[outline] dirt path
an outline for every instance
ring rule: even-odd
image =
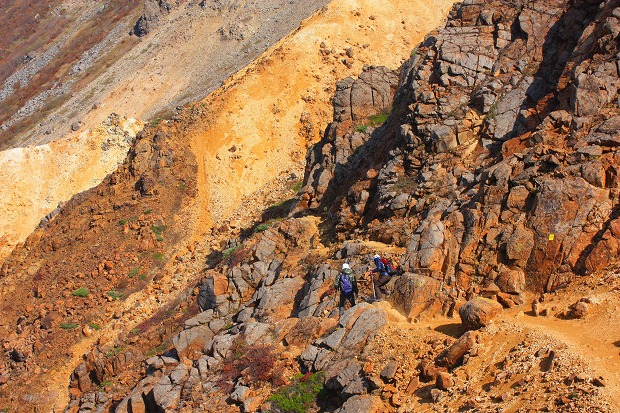
[[[524,328],[537,334],[553,338],[567,347],[568,352],[582,360],[584,364],[595,372],[594,378],[603,377],[606,386],[600,390],[614,411],[620,411],[620,331],[617,327],[620,323],[620,315],[617,310],[620,299],[620,290],[605,286],[596,290],[590,290],[582,285],[578,285],[556,296],[550,302],[542,303],[545,308],[553,309],[553,315],[536,317],[529,310],[528,305],[509,310],[505,310],[496,322],[505,322],[515,327],[514,330]],[[461,334],[460,318],[452,319],[440,317],[430,321],[415,324],[416,328],[435,330],[456,338]],[[566,319],[556,316],[584,296],[592,302],[587,316],[583,319]]]
[[[523,315],[510,321],[514,324],[524,326],[535,331],[550,335],[566,345],[572,353],[579,355],[584,361],[589,366],[599,375],[604,378],[606,384],[603,391],[615,411],[620,411],[620,348],[620,333],[618,329],[618,317],[614,314],[614,320],[601,319],[571,320],[565,320],[554,317],[536,317],[529,315]]]

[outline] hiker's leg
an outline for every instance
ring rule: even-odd
[[[373,280],[374,289],[375,297],[373,298],[377,299],[381,299],[382,297],[382,293],[381,286],[380,282],[382,277],[380,277],[378,278]]]
[[[339,306],[339,316],[343,316],[342,315],[344,311],[346,295],[342,292],[340,293]]]
[[[388,293],[388,291],[385,285],[391,280],[391,277],[388,275],[384,275],[378,279],[378,288],[381,293],[385,295],[389,294]]]
[[[351,306],[351,307],[355,306],[355,297],[353,293],[352,293],[348,295],[347,295],[346,299],[350,302]]]

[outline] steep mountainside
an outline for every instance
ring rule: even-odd
[[[108,128],[109,115],[159,123],[163,113],[172,114],[178,105],[206,96],[226,79],[299,25],[300,21],[320,9],[328,0],[292,1],[148,1],[142,10],[140,2],[99,1],[95,2],[52,1],[29,3],[19,0],[10,0],[0,18],[7,35],[2,41],[5,58],[0,61],[0,149],[14,148],[0,152],[0,181],[4,183],[1,190],[0,212],[5,218],[0,237],[5,244],[0,249],[0,261],[37,226],[40,220],[74,195],[95,186],[123,160],[135,133],[125,137],[126,142],[116,146],[116,150],[108,150],[116,135],[101,133]],[[138,20],[148,26],[148,34],[142,29],[140,38],[130,34]],[[24,145],[53,143],[51,152],[47,146],[32,148]],[[77,178],[69,172],[77,167],[84,177]],[[14,185],[15,176],[20,176],[19,185]],[[53,183],[42,187],[40,180]],[[59,171],[59,163],[67,166]]]
[[[411,2],[333,2],[204,101],[188,105],[171,119],[146,128],[138,135],[126,162],[98,187],[73,199],[60,213],[11,254],[2,267],[2,332],[5,355],[0,364],[1,406],[21,412],[36,409],[73,412],[395,412],[426,411],[459,412],[619,412],[620,364],[617,309],[620,298],[618,190],[619,69],[620,1],[468,1],[455,4],[442,27],[422,38],[408,31],[416,17],[432,28],[440,11]],[[370,270],[374,253],[397,262],[401,274],[390,279],[388,299],[376,302]],[[334,281],[343,263],[349,263],[359,278],[358,303],[340,314]],[[414,50],[398,69],[367,60],[376,55],[387,61],[403,43],[402,35]],[[306,153],[303,182],[299,182],[301,150],[316,140]],[[331,93],[332,121],[326,125],[325,102]],[[334,78],[333,87],[317,81],[327,72]]]
[[[85,354],[100,357],[99,349],[106,349],[98,365],[110,375],[120,374],[123,378],[99,381],[95,388],[108,388],[107,404],[117,404],[128,387],[137,383],[140,372],[133,369],[149,354],[161,351],[160,341],[176,330],[179,321],[198,311],[188,295],[205,268],[221,261],[222,251],[248,235],[264,207],[293,196],[303,173],[303,154],[308,144],[317,138],[329,119],[329,101],[336,79],[359,72],[365,64],[374,63],[375,56],[397,68],[414,44],[443,18],[451,2],[442,2],[443,10],[418,2],[393,0],[387,8],[385,3],[336,1],[266,53],[264,57],[227,82],[222,89],[205,100],[178,110],[172,119],[151,123],[137,135],[126,163],[96,188],[75,197],[12,253],[2,267],[3,314],[1,324],[5,354],[0,371],[2,403],[14,410],[63,410],[71,396],[78,397],[86,388],[67,391],[66,382]],[[242,178],[227,174],[229,159],[245,160]],[[313,73],[287,87],[291,67],[298,67],[301,73]],[[217,186],[209,179],[215,167],[222,168]],[[277,217],[290,203],[269,210],[269,216]],[[238,128],[233,142],[228,122],[234,119]],[[298,110],[284,111],[290,102],[304,102]],[[245,148],[253,147],[255,153],[246,157]],[[257,135],[267,139],[261,143],[255,142]],[[393,21],[394,10],[398,10],[399,20]],[[288,169],[284,177],[274,176]],[[246,180],[254,174],[261,179]],[[271,147],[282,147],[271,154]],[[217,195],[225,205],[219,206]]]
[[[48,142],[60,138],[77,129],[94,127],[106,119],[111,112],[130,118],[152,120],[165,113],[169,115],[178,105],[202,98],[220,85],[222,81],[254,59],[275,42],[298,26],[299,22],[327,4],[328,0],[295,1],[281,0],[267,2],[250,0],[234,1],[161,0],[131,1],[100,0],[93,2],[50,0],[35,2],[7,0],[0,18],[6,33],[0,44],[0,103],[0,149]]]

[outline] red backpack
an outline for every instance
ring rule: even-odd
[[[385,258],[381,258],[381,261],[383,264],[387,273],[391,276],[392,276],[398,273],[397,268],[391,263],[389,259]]]

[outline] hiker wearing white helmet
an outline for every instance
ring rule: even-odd
[[[335,279],[334,286],[337,290],[340,290],[339,311],[340,317],[344,311],[345,306],[347,299],[350,303],[351,307],[355,305],[355,300],[358,295],[357,281],[348,263],[343,263],[341,271]]]
[[[389,296],[389,292],[385,286],[391,279],[391,277],[386,268],[386,267],[381,258],[377,253],[373,257],[373,261],[376,267],[376,268],[371,271],[371,274],[378,274],[377,278],[373,280],[375,297],[374,298],[375,301],[382,301],[382,295]]]

